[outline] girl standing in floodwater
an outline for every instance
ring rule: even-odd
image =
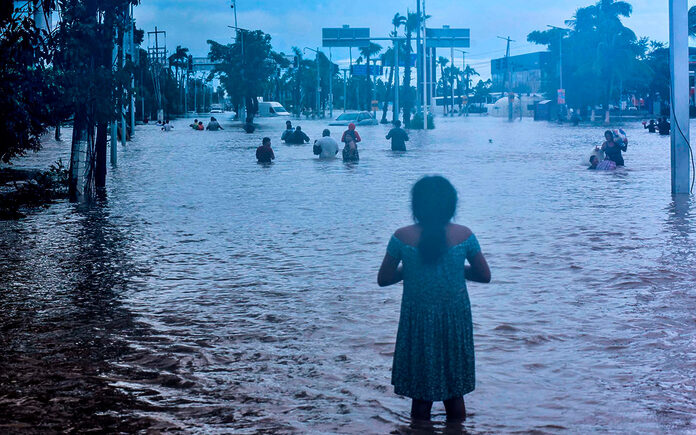
[[[441,176],[429,176],[419,180],[412,189],[412,207],[415,224],[398,229],[391,238],[378,277],[378,284],[383,287],[404,281],[400,318],[393,361],[392,380],[396,393],[412,398],[411,417],[415,420],[429,420],[433,401],[443,401],[449,420],[462,420],[466,418],[464,395],[475,389],[475,376],[472,315],[465,280],[488,283],[491,277],[488,265],[475,236],[469,228],[451,222],[456,210],[457,194],[451,183]]]

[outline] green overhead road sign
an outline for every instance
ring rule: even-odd
[[[322,43],[323,47],[368,47],[370,43],[370,28],[352,28],[348,26],[344,26],[340,28],[322,28]]]
[[[443,28],[426,28],[426,35],[427,39],[426,44],[429,48],[435,47],[436,48],[470,48],[470,29],[466,28],[450,28],[447,26],[443,26]]]

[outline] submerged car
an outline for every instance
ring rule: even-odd
[[[288,116],[292,115],[278,102],[272,102],[259,102],[257,116],[262,117],[269,117]]]
[[[344,113],[339,116],[333,121],[328,124],[331,126],[346,126],[353,122],[356,126],[373,125],[377,125],[378,121],[374,118],[370,112],[364,111],[359,112],[350,112]]]
[[[220,104],[212,104],[211,106],[210,113],[224,113],[223,106]]]

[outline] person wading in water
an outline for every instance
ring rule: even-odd
[[[392,383],[396,394],[412,398],[411,416],[415,420],[429,420],[433,401],[443,401],[448,420],[463,420],[467,417],[463,396],[475,389],[473,326],[466,280],[487,283],[491,280],[490,270],[476,237],[469,228],[451,222],[456,210],[457,192],[448,180],[440,176],[429,176],[419,180],[412,188],[412,208],[415,224],[398,229],[390,239],[378,276],[379,286],[388,286],[403,281],[403,292],[400,317],[393,360]]]
[[[361,141],[361,138],[357,131],[354,123],[350,123],[347,130],[343,133],[341,141],[345,144],[343,151],[343,162],[354,162],[359,160],[359,155],[357,145],[357,143]]]

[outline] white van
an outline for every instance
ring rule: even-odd
[[[276,102],[259,102],[259,110],[257,116],[262,117],[269,117],[288,116],[292,116],[280,103]]]

